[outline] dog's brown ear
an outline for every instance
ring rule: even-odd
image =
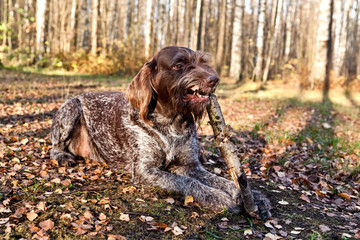
[[[133,107],[139,109],[141,118],[145,123],[149,124],[150,122],[148,118],[150,103],[154,96],[155,91],[153,85],[155,78],[157,70],[156,64],[156,60],[153,58],[150,62],[146,62],[139,72],[134,78],[127,89],[126,96],[130,102]]]

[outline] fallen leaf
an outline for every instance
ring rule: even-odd
[[[192,212],[191,218],[195,218],[199,217],[199,214],[196,212]]]
[[[117,235],[109,234],[106,236],[108,236],[107,240],[126,240],[127,238],[121,235]]]
[[[323,224],[319,225],[320,230],[324,233],[330,231],[331,229],[327,226]]]
[[[282,200],[278,202],[279,204],[283,205],[287,205],[290,204],[286,201]]]
[[[6,224],[9,220],[9,218],[0,218],[0,225]]]
[[[48,220],[43,221],[39,223],[39,226],[45,231],[51,230],[54,226],[54,222],[52,220],[48,219]]]
[[[104,213],[100,213],[99,215],[99,219],[102,220],[106,220],[107,217],[106,216]]]
[[[33,212],[28,212],[26,215],[27,219],[30,221],[32,221],[37,218],[38,214],[36,214],[36,213],[32,211]]]
[[[120,220],[125,221],[130,221],[130,219],[129,214],[127,214],[121,213],[120,218]]]
[[[310,203],[310,199],[305,195],[303,193],[300,197],[300,199],[301,199],[307,202],[308,203]]]
[[[297,235],[301,233],[301,231],[296,231],[294,230],[289,233],[296,235]]]
[[[194,200],[193,196],[186,196],[185,199],[184,204],[185,206],[189,204],[189,203],[193,203],[194,201]]]
[[[252,230],[250,229],[246,229],[244,232],[244,236],[251,235],[253,234]]]
[[[268,228],[274,229],[274,228],[270,222],[266,222],[264,225]]]
[[[151,222],[155,219],[154,218],[150,216],[146,216],[142,215],[142,217],[141,215],[139,219],[144,222]]]
[[[71,184],[71,180],[70,179],[66,179],[62,181],[61,180],[61,184],[64,186],[69,186]]]
[[[351,198],[349,194],[345,193],[339,193],[338,196],[345,198],[345,199],[350,200],[350,198]]]
[[[264,236],[267,238],[271,240],[277,240],[283,238],[275,234],[269,233],[268,233]]]
[[[157,226],[159,227],[162,228],[167,228],[168,226],[164,223],[155,222],[151,224]]]
[[[183,230],[179,227],[177,226],[176,225],[172,231],[174,235],[179,235],[183,234],[184,230]]]
[[[41,201],[36,205],[38,206],[36,206],[38,210],[43,211],[45,211],[46,205],[47,204],[43,201]]]
[[[65,220],[72,220],[72,216],[69,214],[63,214],[60,218],[60,219]]]
[[[168,198],[164,200],[168,203],[173,204],[175,203],[175,200],[172,198]]]

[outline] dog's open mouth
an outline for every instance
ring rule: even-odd
[[[187,90],[187,92],[184,97],[184,101],[186,102],[195,103],[201,103],[206,102],[209,100],[208,96],[210,92],[206,92],[200,89],[199,85],[195,85]]]

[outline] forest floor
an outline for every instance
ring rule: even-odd
[[[345,92],[341,90],[332,90],[328,101],[322,102],[321,91],[298,91],[295,85],[273,82],[263,87],[250,83],[239,85],[225,79],[216,92],[226,121],[233,127],[235,133],[232,139],[238,149],[238,155],[254,189],[260,190],[271,200],[272,208],[272,219],[258,220],[225,212],[217,213],[199,207],[197,203],[178,194],[155,188],[143,188],[132,185],[127,174],[87,160],[80,160],[76,167],[64,167],[48,156],[51,146],[49,131],[54,113],[67,98],[88,91],[122,91],[131,80],[112,77],[102,77],[71,75],[53,75],[0,70],[0,239],[206,239],[360,239],[360,93]],[[216,174],[229,178],[224,161],[214,143],[211,129],[205,118],[198,128],[201,160],[206,168]]]

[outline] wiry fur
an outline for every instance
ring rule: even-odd
[[[217,74],[206,62],[206,55],[186,48],[174,47],[169,47],[161,50],[149,63],[145,64],[128,88],[126,94],[118,92],[88,93],[73,98],[64,103],[55,116],[51,130],[51,138],[53,145],[51,157],[62,162],[75,161],[75,156],[87,157],[106,163],[110,168],[119,169],[124,169],[132,176],[134,183],[156,186],[183,194],[193,196],[195,200],[202,205],[218,211],[224,209],[238,211],[241,199],[233,182],[206,171],[199,162],[195,120],[202,116],[209,101],[188,100],[193,96],[187,94],[191,87],[198,85],[203,93],[209,93],[214,91],[218,82]],[[184,65],[180,70],[176,67],[179,62]],[[209,76],[214,80],[209,82]]]

